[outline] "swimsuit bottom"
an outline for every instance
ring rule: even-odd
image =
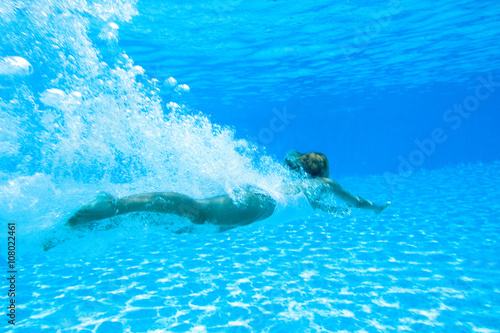
[[[274,191],[267,191],[269,196],[276,202],[276,206],[272,215],[264,220],[265,223],[281,223],[301,219],[305,219],[313,215],[314,211],[309,202],[305,194],[296,186],[291,186],[284,188],[280,188]]]

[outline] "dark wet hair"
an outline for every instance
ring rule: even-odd
[[[287,155],[285,159],[285,165],[289,167],[292,170],[300,172],[303,171],[308,175],[312,177],[329,177],[329,163],[327,158],[324,154],[316,152],[305,153],[303,154],[296,151],[290,151]]]

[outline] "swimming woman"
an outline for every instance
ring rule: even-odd
[[[92,202],[78,210],[67,222],[72,227],[77,227],[90,222],[133,212],[151,212],[172,214],[188,218],[193,224],[203,224],[207,222],[224,227],[223,230],[245,225],[268,218],[275,212],[278,203],[268,193],[253,186],[249,186],[243,190],[243,202],[235,203],[228,195],[224,195],[202,200],[197,200],[182,194],[168,192],[148,193],[116,198],[108,194],[101,194]],[[287,154],[285,165],[291,170],[300,174],[309,181],[303,182],[284,191],[286,195],[304,195],[309,205],[314,209],[330,212],[337,212],[337,208],[326,205],[322,202],[321,197],[331,194],[347,203],[349,206],[373,211],[378,214],[390,205],[390,201],[383,205],[377,205],[363,198],[353,195],[340,186],[337,182],[329,178],[329,162],[325,155],[313,152],[302,154],[296,151],[292,151]]]

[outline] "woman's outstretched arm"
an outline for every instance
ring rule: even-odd
[[[388,207],[392,203],[388,202],[383,205],[378,205],[371,202],[361,197],[352,194],[346,190],[337,182],[331,179],[327,178],[321,178],[322,182],[326,185],[326,190],[332,193],[339,198],[344,201],[349,205],[356,208],[371,210],[378,214]]]

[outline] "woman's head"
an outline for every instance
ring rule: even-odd
[[[329,177],[329,163],[327,158],[324,154],[315,152],[305,153],[303,154],[296,151],[290,151],[285,159],[285,164],[291,169],[296,171],[300,171],[302,170],[310,176],[313,177]]]

